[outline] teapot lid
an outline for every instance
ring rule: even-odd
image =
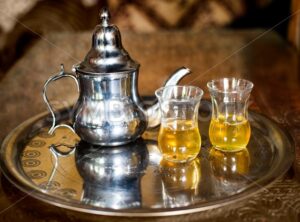
[[[79,65],[75,66],[75,69],[80,72],[93,75],[110,73],[115,72],[124,72],[134,70],[138,68],[139,64],[132,59],[131,58],[126,50],[123,48],[119,29],[114,25],[109,23],[110,15],[107,9],[105,7],[100,14],[101,24],[97,25],[94,30],[92,41],[92,46],[90,50],[83,61]]]

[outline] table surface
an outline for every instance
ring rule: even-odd
[[[161,86],[171,72],[181,66],[189,67],[194,72],[184,79],[181,83],[197,85],[204,89],[207,81],[214,78],[224,76],[236,76],[250,79],[255,85],[251,100],[251,108],[268,116],[280,124],[284,128],[288,130],[294,139],[296,146],[295,162],[287,174],[272,185],[247,199],[234,204],[203,212],[173,217],[151,218],[145,218],[144,221],[197,221],[201,219],[205,221],[254,221],[298,221],[300,214],[300,88],[298,77],[298,58],[296,50],[274,33],[263,30],[253,30],[237,31],[223,29],[221,30],[208,30],[200,32],[165,32],[153,34],[122,33],[124,46],[133,58],[142,64],[139,79],[139,90],[141,95],[152,95],[155,89]],[[59,63],[64,63],[67,70],[82,60],[90,47],[91,41],[91,32],[85,33],[54,33],[41,39],[20,59],[0,82],[0,101],[2,105],[2,111],[0,115],[0,138],[1,142],[11,130],[23,121],[32,116],[46,110],[41,95],[43,84],[49,76],[59,71]],[[49,205],[34,199],[18,190],[1,175],[0,192],[0,221],[103,221],[139,221],[139,218],[121,218],[91,215],[75,212]],[[69,106],[77,100],[77,95],[74,83],[69,80],[63,80],[50,86],[49,96],[55,107]]]

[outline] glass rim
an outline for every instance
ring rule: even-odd
[[[209,91],[223,93],[233,93],[231,94],[246,92],[246,91],[250,91],[252,90],[254,86],[253,82],[249,81],[250,80],[234,77],[226,77],[224,78],[214,79],[208,82],[207,81],[207,86],[209,90]],[[237,82],[241,81],[246,83],[246,87],[243,89],[228,91],[227,91],[223,89],[218,88],[214,88],[212,84],[218,82],[223,82],[225,80],[231,81],[236,80]]]
[[[162,92],[166,89],[177,88],[181,89],[185,88],[194,89],[197,93],[199,95],[195,95],[193,98],[187,99],[190,100],[194,100],[201,99],[204,93],[204,92],[200,87],[189,85],[171,85],[169,86],[165,86],[161,87],[156,90],[155,89],[155,94],[157,98],[163,98],[161,92]],[[176,98],[171,98],[173,99],[165,99],[168,100],[177,100]],[[177,99],[179,100],[181,99]]]

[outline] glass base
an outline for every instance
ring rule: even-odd
[[[190,155],[186,157],[182,158],[184,157],[180,157],[178,158],[177,156],[167,155],[163,154],[163,160],[170,162],[177,163],[185,163],[190,162],[195,159],[198,155],[199,154],[194,155]]]
[[[213,146],[215,145],[211,146],[215,149],[216,149],[223,152],[238,152],[242,150],[247,149],[247,147],[239,147],[229,148],[225,148],[217,146]]]

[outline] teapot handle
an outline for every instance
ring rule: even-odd
[[[49,102],[47,95],[47,88],[49,83],[57,80],[64,77],[69,77],[75,80],[78,92],[79,92],[79,86],[78,81],[75,75],[67,73],[64,70],[64,66],[65,65],[61,64],[61,69],[59,73],[50,77],[45,83],[43,89],[43,99],[47,106],[47,107],[51,114],[52,118],[52,125],[48,132],[50,134],[52,134],[57,128],[61,127],[65,127],[69,129],[73,132],[75,133],[75,131],[72,126],[66,124],[62,124],[56,125],[56,119],[55,114]]]

